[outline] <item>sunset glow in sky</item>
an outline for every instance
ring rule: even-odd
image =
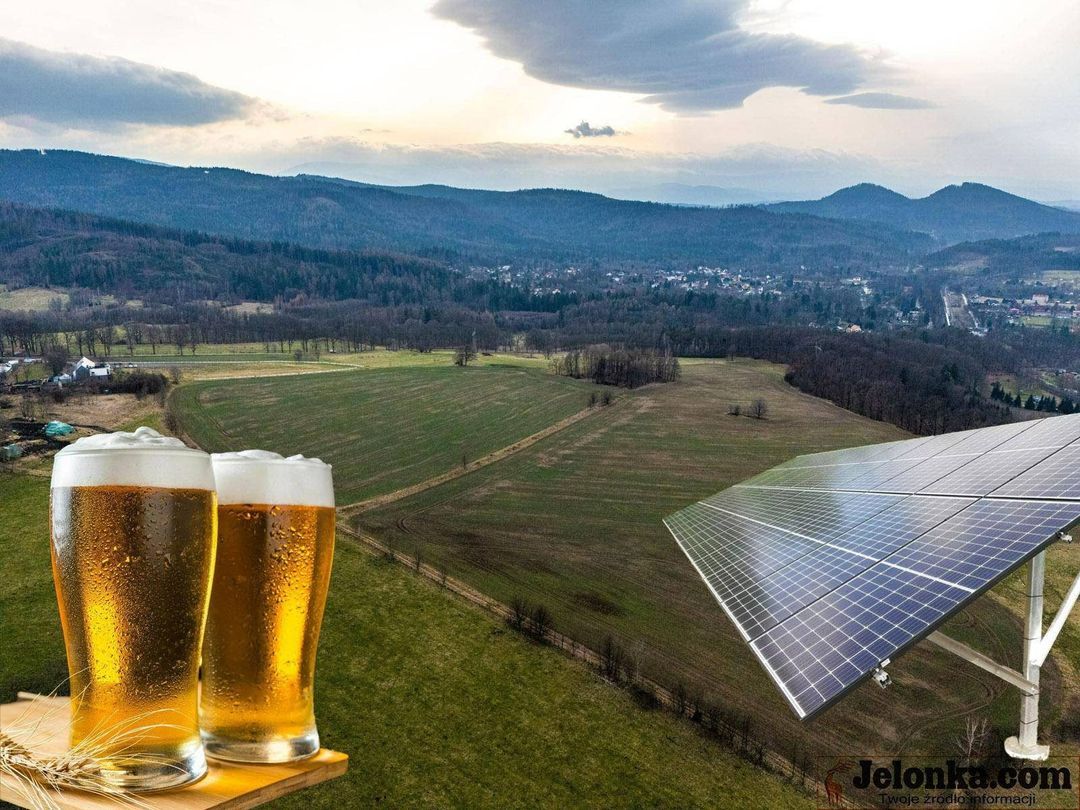
[[[274,173],[314,171],[385,183],[435,182],[504,188],[554,184],[615,193],[675,184],[749,190],[764,196],[817,196],[857,181],[879,182],[906,193],[925,194],[949,182],[974,179],[1042,200],[1080,200],[1080,4],[1072,0],[711,0],[544,0],[304,0],[185,0],[42,0],[8,4],[0,14],[0,148],[74,148],[183,164],[228,165]]]

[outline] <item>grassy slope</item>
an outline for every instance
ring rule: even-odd
[[[0,471],[0,558],[3,574],[0,578],[0,701],[9,701],[20,689],[47,693],[62,685],[67,676],[61,631],[51,571],[48,522],[49,504],[49,478],[10,474]]]
[[[896,686],[886,693],[869,684],[807,726],[798,723],[659,522],[664,515],[798,453],[900,437],[899,431],[855,416],[784,386],[777,368],[755,363],[687,365],[683,383],[623,395],[616,407],[489,469],[359,517],[361,527],[402,549],[420,546],[423,557],[505,601],[520,595],[553,611],[557,627],[595,646],[609,633],[639,658],[644,670],[668,684],[683,682],[692,690],[751,711],[776,740],[801,739],[816,750],[882,752],[952,748],[952,739],[966,711],[989,716],[1002,731],[1015,734],[1017,695],[995,678],[924,645],[911,651],[892,666]],[[954,619],[950,632],[1014,665],[1020,649],[1020,621],[991,597]],[[1054,666],[1046,674],[1045,718],[1060,720],[1068,682]],[[726,402],[746,402],[759,395],[767,398],[772,413],[766,422],[725,416]],[[1059,733],[1075,748],[1076,730]]]
[[[420,369],[408,368],[197,384],[180,388],[174,395],[186,431],[205,449],[222,450],[255,446],[290,454],[316,455],[333,464],[339,504],[345,504],[414,484],[460,465],[463,453],[471,460],[516,441],[586,407],[590,386],[530,369],[482,367],[464,369],[446,366]]]
[[[759,808],[813,807],[804,795],[700,738],[692,726],[665,714],[644,712],[627,697],[554,651],[530,643],[402,569],[370,558],[347,543],[339,544],[320,652],[317,703],[324,744],[351,754],[348,776],[276,803],[279,807],[432,806],[507,807],[546,806],[598,806],[705,807],[726,804]],[[47,480],[0,474],[0,545],[7,575],[0,582],[1,670],[5,689],[47,690],[58,683],[64,660],[48,561]]]

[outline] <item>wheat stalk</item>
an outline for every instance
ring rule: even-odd
[[[33,723],[0,733],[0,777],[12,784],[12,789],[27,801],[34,810],[60,810],[53,796],[63,790],[77,790],[112,799],[121,804],[139,807],[149,806],[129,790],[108,780],[103,763],[105,755],[111,757],[122,756],[125,760],[165,763],[161,759],[131,751],[147,733],[156,729],[174,727],[167,724],[144,724],[155,711],[129,718],[110,726],[98,728],[78,744],[62,754],[51,756],[36,754],[16,736],[28,741],[34,738],[44,721],[54,709],[49,709]]]

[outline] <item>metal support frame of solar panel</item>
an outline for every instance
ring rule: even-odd
[[[796,712],[805,719],[821,711],[873,671],[882,661],[903,651],[1047,546],[1059,532],[1080,521],[1080,414],[796,458],[668,517],[665,524]]]

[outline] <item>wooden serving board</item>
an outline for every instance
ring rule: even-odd
[[[343,753],[322,749],[315,757],[296,763],[276,765],[249,765],[209,760],[209,773],[199,782],[175,790],[137,795],[142,806],[167,810],[200,810],[207,808],[238,810],[255,807],[294,792],[341,776],[347,771],[348,757]],[[17,701],[0,706],[0,728],[33,751],[48,755],[61,753],[68,748],[70,710],[68,697],[47,697],[20,692]],[[56,805],[67,810],[98,810],[121,807],[116,800],[75,791],[50,794]],[[0,800],[25,808],[33,808],[29,798],[7,779],[0,777]]]

